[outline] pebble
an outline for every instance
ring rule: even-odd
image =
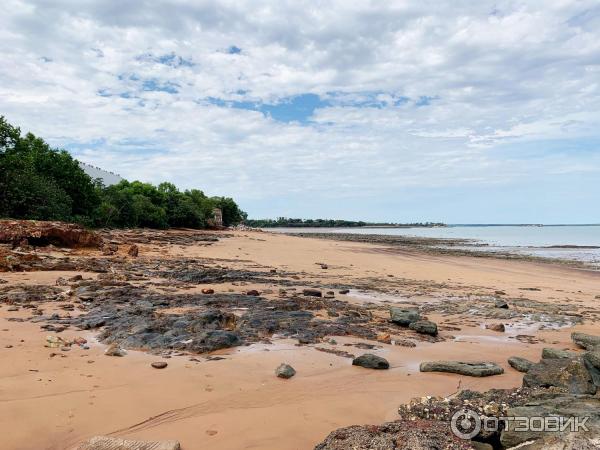
[[[157,362],[155,362],[151,363],[151,366],[156,369],[163,369],[167,367],[169,365],[165,362],[161,361]]]

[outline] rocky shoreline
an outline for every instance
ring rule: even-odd
[[[419,353],[424,349],[461,342],[461,333],[482,331],[491,342],[543,347],[539,363],[517,356],[499,363],[497,358],[437,359],[419,358],[417,375],[495,378],[508,370],[525,372],[521,388],[481,391],[461,390],[447,397],[422,397],[400,407],[398,420],[378,426],[350,426],[334,431],[315,448],[321,450],[410,448],[503,449],[522,444],[522,436],[505,428],[464,441],[451,434],[450,420],[455,411],[469,407],[488,417],[543,414],[590,415],[591,435],[529,436],[533,450],[548,445],[568,445],[575,437],[578,448],[595,448],[599,424],[596,391],[600,383],[600,336],[578,332],[573,334],[573,341],[583,352],[552,347],[554,341],[540,334],[600,321],[600,307],[565,296],[562,300],[542,301],[542,288],[527,285],[507,293],[496,288],[394,276],[373,276],[368,269],[361,277],[342,275],[343,266],[315,258],[313,270],[253,262],[252,256],[233,246],[228,256],[187,256],[187,248],[205,249],[237,240],[240,235],[182,230],[102,230],[83,247],[55,239],[52,243],[27,239],[35,228],[30,224],[0,247],[0,303],[5,321],[13,326],[32,325],[45,335],[50,358],[66,357],[71,349],[90,349],[89,334],[106,346],[105,355],[126,360],[129,351],[144,351],[164,360],[151,362],[152,370],[170,368],[171,358],[183,358],[192,363],[224,359],[219,352],[259,345],[272,346],[282,340],[294,342],[294,346],[343,360],[357,371],[383,372],[397,370],[389,356],[394,348]],[[292,381],[304,377],[303,371],[283,361],[270,369],[273,377]],[[44,274],[52,283],[29,278],[19,283],[5,274]],[[258,233],[240,236],[247,241],[260,246],[263,240]],[[389,236],[376,243],[390,244]],[[396,246],[404,241],[393,238]]]
[[[312,232],[308,233],[296,232],[290,232],[285,234],[298,237],[373,244],[387,246],[391,252],[396,250],[411,251],[436,255],[459,256],[468,256],[484,258],[496,258],[510,260],[518,260],[547,263],[594,270],[598,270],[599,267],[575,260],[548,258],[505,251],[484,251],[479,249],[488,247],[487,244],[481,243],[468,239],[456,239],[385,235],[375,234],[329,233]],[[562,246],[546,247],[547,248],[586,248],[584,247]]]

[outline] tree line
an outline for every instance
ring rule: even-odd
[[[332,219],[305,219],[280,217],[276,219],[249,219],[245,220],[245,224],[250,227],[263,228],[290,227],[315,227],[319,228],[350,227],[427,227],[433,227],[446,226],[442,223],[425,222],[411,223],[381,223]]]
[[[74,222],[93,227],[135,227],[166,228],[173,227],[206,228],[213,217],[213,208],[221,208],[224,226],[239,224],[246,216],[233,199],[225,197],[208,197],[199,189],[181,191],[171,183],[162,183],[156,186],[138,181],[131,182],[124,180],[118,184],[105,187],[99,179],[92,180],[81,168],[78,162],[66,151],[50,147],[44,140],[29,133],[22,135],[20,129],[8,123],[4,117],[0,115],[0,217],[18,219],[55,220]]]

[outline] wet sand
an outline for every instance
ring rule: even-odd
[[[82,335],[91,343],[88,351],[75,346],[69,351],[43,347],[48,332],[40,330],[39,323],[6,321],[10,317],[29,317],[28,311],[9,312],[5,304],[0,310],[0,449],[75,449],[78,442],[96,434],[145,439],[178,439],[184,449],[310,449],[334,429],[352,424],[379,423],[397,418],[397,406],[415,397],[427,395],[450,395],[460,389],[506,388],[519,386],[523,375],[511,369],[505,361],[512,355],[538,360],[543,346],[574,349],[569,333],[579,329],[598,335],[600,326],[595,320],[586,320],[579,326],[539,331],[535,325],[514,323],[515,332],[499,333],[484,329],[485,320],[475,317],[471,323],[449,326],[457,318],[429,313],[429,318],[439,323],[443,342],[418,342],[414,348],[371,342],[379,347],[371,351],[343,345],[367,341],[349,336],[335,338],[337,345],[325,343],[298,346],[297,340],[273,338],[273,344],[257,344],[214,352],[225,359],[211,361],[201,356],[192,362],[189,355],[169,357],[167,369],[157,370],[149,366],[162,357],[134,351],[121,358],[104,356],[104,345],[94,342],[94,334],[69,329],[60,334],[67,339]],[[600,281],[600,273],[553,265],[488,258],[438,256],[368,244],[293,237],[257,232],[239,232],[210,246],[140,245],[140,256],[209,258],[213,264],[249,270],[277,269],[300,273],[295,286],[344,284],[353,288],[348,295],[336,295],[337,299],[356,303],[377,302],[422,304],[451,297],[505,292],[507,297],[529,299],[550,304],[569,303],[580,309],[597,309]],[[450,374],[418,373],[419,362],[436,359],[485,360],[496,362],[506,369],[503,375],[479,379]],[[352,366],[351,359],[314,349],[318,347],[342,350],[358,355],[370,351],[389,359],[391,370],[375,371]],[[57,278],[83,272],[0,273],[0,278],[14,284],[21,282],[54,285]],[[278,285],[274,282],[267,284],[224,283],[198,286],[221,292],[238,292],[253,288],[273,291],[264,297],[276,297]],[[298,374],[288,381],[276,378],[273,371],[282,361],[294,366]],[[519,332],[535,337],[539,342],[528,343],[514,338]]]

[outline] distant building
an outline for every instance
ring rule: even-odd
[[[93,179],[101,179],[104,186],[109,186],[120,183],[124,179],[117,174],[113,173],[85,163],[79,162],[81,169],[89,176]]]
[[[214,226],[218,227],[222,227],[223,225],[223,221],[222,210],[219,208],[214,208],[213,211],[213,220]]]

